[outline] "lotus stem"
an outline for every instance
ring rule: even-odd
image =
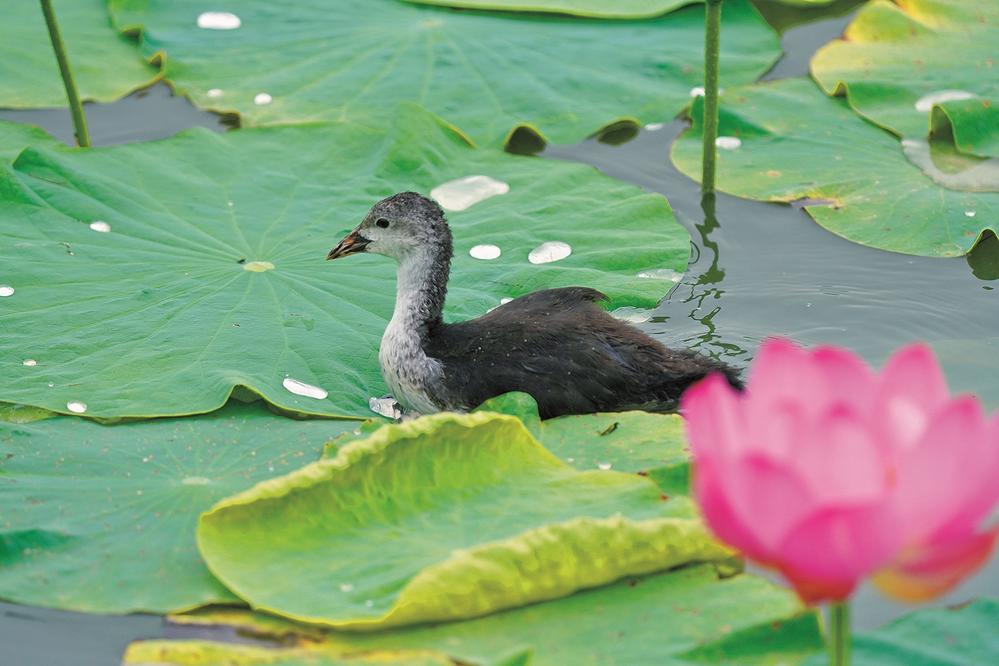
[[[702,179],[702,192],[707,194],[715,191],[716,154],[716,141],[718,133],[718,89],[721,11],[722,0],[707,0],[705,4],[706,9],[705,22],[705,61],[704,84],[703,124]]]
[[[828,643],[831,666],[849,666],[851,641],[849,601],[843,601],[831,604],[829,616]]]
[[[40,0],[42,11],[44,15],[50,38],[58,63],[67,94],[77,144],[81,147],[90,147],[90,141],[84,113],[72,74],[65,48],[61,36],[54,11],[50,0]]]

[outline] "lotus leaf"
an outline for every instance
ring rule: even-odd
[[[353,425],[339,420],[294,421],[271,414],[260,405],[234,404],[212,414],[184,419],[167,419],[108,426],[77,418],[59,417],[28,424],[0,423],[0,575],[0,597],[21,603],[91,612],[120,613],[140,610],[162,612],[235,599],[203,566],[194,542],[197,516],[222,498],[252,486],[255,482],[285,473],[317,458],[325,440]]]
[[[522,607],[463,622],[368,633],[323,632],[314,627],[240,609],[204,609],[170,619],[175,623],[232,628],[242,634],[279,640],[284,644],[310,646],[334,653],[357,653],[365,650],[430,649],[445,652],[462,663],[493,664],[528,653],[530,666],[672,664],[770,665],[799,663],[801,657],[823,649],[814,613],[805,611],[790,591],[754,576],[744,574],[720,580],[711,565],[699,565],[639,578],[633,578],[552,601]]]
[[[487,401],[478,410],[510,414],[519,418],[533,435],[550,451],[571,467],[582,470],[601,468],[647,475],[669,493],[688,493],[689,459],[682,416],[674,414],[660,414],[637,411],[564,416],[543,421],[539,418],[537,404],[531,396],[521,393],[511,393]]]
[[[740,148],[718,151],[718,188],[727,192],[752,199],[788,202],[802,199],[811,218],[828,230],[857,243],[892,251],[929,256],[955,256],[967,253],[987,230],[992,234],[999,226],[999,193],[986,191],[957,191],[940,186],[907,160],[896,138],[854,115],[843,99],[827,98],[808,79],[792,79],[727,91],[721,102],[720,134],[740,139]],[[696,178],[700,171],[700,126],[699,105],[694,105],[694,127],[672,147],[672,160],[684,173]],[[958,177],[933,164],[929,146],[910,141],[905,144],[915,158],[924,160],[937,178],[945,179]],[[988,161],[985,173],[999,173]]]
[[[122,666],[148,666],[153,663],[159,666],[209,666],[223,664],[227,666],[453,666],[453,662],[443,654],[426,651],[381,651],[349,656],[340,656],[313,649],[303,648],[268,649],[246,645],[239,645],[202,641],[173,641],[158,640],[137,642],[130,645],[123,658]]]
[[[999,79],[994,68],[999,57],[999,3],[976,0],[906,0],[897,4],[888,0],[873,0],[862,9],[841,39],[826,45],[812,58],[812,73],[827,92],[845,94],[854,108],[866,118],[902,136],[914,138],[924,137],[930,126],[930,112],[941,108],[953,130],[959,149],[983,156],[999,156],[999,123],[995,123],[999,94]],[[955,109],[947,100],[963,100],[968,102]]]
[[[539,442],[569,466],[579,470],[589,470],[603,468],[626,472],[634,472],[649,476],[668,492],[686,494],[688,490],[689,462],[682,418],[674,414],[660,414],[636,411],[563,416],[542,422],[535,399],[528,394],[513,392],[488,400],[474,411],[502,413],[516,416]],[[385,421],[370,420],[328,442],[324,451],[324,457],[333,457],[347,443],[366,437],[383,425]]]
[[[498,146],[508,141],[518,126],[556,143],[575,142],[618,122],[661,122],[688,104],[690,90],[702,83],[703,10],[696,6],[648,21],[585,20],[547,15],[468,12],[388,0],[303,0],[294,4],[294,12],[269,0],[228,0],[213,3],[212,10],[237,13],[242,26],[234,30],[198,30],[196,19],[206,6],[201,0],[150,3],[146,0],[111,0],[110,6],[118,27],[143,29],[142,50],[151,59],[165,53],[164,75],[178,91],[189,96],[199,107],[240,114],[245,126],[326,119],[386,123],[386,113],[399,101],[417,102],[459,127],[480,144]],[[726,2],[721,53],[722,86],[751,82],[770,67],[779,54],[777,38],[747,0]]]
[[[155,68],[144,62],[129,38],[117,34],[111,24],[104,0],[61,0],[54,4],[61,32],[81,99],[108,102],[153,82],[158,77]],[[67,103],[66,94],[38,0],[3,0],[3,19],[0,23],[0,107],[17,108],[46,107],[64,107]]]
[[[608,471],[579,472],[568,467],[543,448],[515,417],[485,412],[467,415],[439,414],[381,428],[370,437],[343,446],[334,458],[327,458],[223,501],[201,517],[198,544],[208,568],[234,592],[253,606],[294,619],[349,629],[369,629],[432,621],[461,619],[564,595],[629,575],[675,567],[692,561],[727,559],[731,553],[712,540],[686,503],[665,501],[656,485],[638,476]]]
[[[196,129],[163,141],[80,151],[27,149],[15,162],[13,176],[0,174],[0,253],[0,283],[13,287],[14,295],[0,299],[0,364],[0,400],[101,417],[177,415],[210,411],[222,405],[236,386],[244,386],[284,409],[313,414],[369,416],[368,397],[385,393],[377,362],[378,343],[395,302],[394,267],[390,259],[371,255],[326,263],[324,254],[382,197],[403,189],[428,192],[437,185],[470,175],[488,175],[509,184],[510,192],[448,215],[456,237],[456,257],[446,318],[476,317],[506,298],[545,287],[581,284],[604,290],[613,305],[653,306],[664,293],[660,282],[636,277],[653,266],[684,270],[690,237],[674,220],[665,199],[608,178],[589,167],[470,148],[461,136],[415,106],[402,110],[389,131],[337,124],[244,130],[222,135]],[[538,266],[528,261],[530,249],[554,239],[571,243],[571,257]],[[499,246],[503,256],[490,262],[470,257],[470,248],[482,242]],[[619,242],[605,242],[612,231]]]
[[[0,162],[9,163],[26,147],[30,145],[37,145],[50,146],[59,145],[57,141],[39,127],[0,120]]]
[[[875,631],[854,636],[852,649],[854,663],[858,666],[976,666],[993,663],[999,655],[999,600],[983,598],[955,608],[929,608],[910,613]],[[818,666],[828,663],[817,656],[807,662],[807,666]]]

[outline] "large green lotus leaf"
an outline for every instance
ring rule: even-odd
[[[666,291],[661,281],[636,277],[649,268],[685,269],[690,237],[674,220],[665,199],[604,176],[589,167],[470,148],[461,136],[415,106],[402,111],[390,131],[338,124],[246,130],[220,135],[198,129],[159,142],[77,151],[26,150],[14,164],[14,177],[0,177],[0,283],[14,288],[13,295],[0,299],[0,400],[76,412],[99,417],[174,415],[209,411],[222,405],[235,386],[244,386],[284,409],[316,414],[369,415],[368,398],[385,393],[377,362],[378,342],[395,303],[394,266],[390,259],[371,254],[327,263],[325,253],[382,197],[404,189],[429,192],[439,184],[472,175],[487,175],[509,184],[510,191],[449,215],[455,235],[456,256],[446,316],[452,320],[481,315],[504,299],[549,286],[586,285],[603,290],[615,305],[653,306]],[[535,265],[527,257],[538,244],[556,240],[571,244],[571,257]],[[491,261],[473,259],[468,251],[481,242],[499,246],[503,256]]]
[[[740,148],[718,150],[718,188],[746,198],[786,202],[806,198],[807,213],[824,228],[855,242],[891,251],[928,256],[956,256],[968,253],[985,231],[999,229],[999,193],[988,191],[961,191],[941,187],[906,158],[897,139],[854,115],[842,99],[828,98],[808,79],[792,79],[727,91],[721,102],[720,133],[741,140]],[[700,103],[692,113],[694,125],[672,148],[672,160],[684,173],[696,178],[700,172]],[[931,169],[939,179],[947,181],[946,164]],[[920,144],[909,141],[905,145],[919,156]],[[931,161],[930,151],[925,149],[925,160]],[[999,174],[995,167],[985,175]]]
[[[21,151],[29,145],[42,146],[53,146],[61,144],[39,127],[0,120],[0,162],[7,163],[12,162]]]
[[[905,0],[897,4],[888,0],[873,0],[862,9],[841,40],[834,41],[822,48],[813,58],[811,68],[814,75],[828,93],[845,93],[853,107],[866,118],[902,136],[922,138],[929,128],[930,112],[936,105],[951,99],[974,98],[974,102],[952,111],[946,102],[943,107],[962,150],[981,155],[999,155],[999,124],[995,123],[995,107],[999,102],[999,80],[995,68],[999,55],[999,2],[977,0]]]
[[[230,644],[207,641],[181,641],[151,640],[137,642],[130,645],[123,658],[123,666],[217,666],[221,665],[228,666],[453,666],[453,662],[444,654],[427,651],[379,651],[356,655],[342,656],[308,648],[289,648],[271,649],[245,645]]]
[[[698,565],[640,578],[632,578],[558,599],[461,622],[366,633],[332,632],[241,609],[209,608],[170,618],[173,623],[229,628],[245,635],[316,648],[336,654],[348,654],[366,650],[427,649],[442,651],[464,664],[496,664],[512,656],[530,654],[530,666],[601,665],[633,666],[647,664],[791,665],[823,648],[814,613],[803,610],[791,591],[749,574],[720,579],[711,565]]]
[[[987,597],[958,607],[926,609],[910,613],[875,631],[854,636],[852,651],[853,663],[858,666],[977,666],[995,663],[999,657],[999,601]],[[807,661],[807,666],[819,666],[828,662],[819,657]]]
[[[260,405],[234,404],[212,414],[186,419],[168,419],[107,426],[80,418],[60,417],[28,424],[0,423],[0,597],[21,603],[93,612],[120,613],[139,610],[159,612],[236,599],[204,568],[195,545],[195,528],[198,516],[222,498],[299,467],[317,457],[324,441],[353,424],[339,420],[296,421],[273,415]]]
[[[700,2],[700,0],[614,0],[610,2],[606,0],[405,0],[417,4],[435,5],[459,8],[521,12],[544,12],[589,17],[631,19],[656,17],[684,6]]]
[[[691,87],[702,85],[703,11],[700,5],[647,21],[589,20],[545,15],[469,12],[388,0],[300,0],[291,8],[266,0],[226,0],[212,4],[211,10],[238,13],[242,26],[232,31],[198,30],[195,19],[207,8],[202,0],[179,0],[151,3],[146,0],[111,0],[110,6],[119,27],[143,29],[142,48],[148,57],[166,53],[165,77],[200,107],[241,114],[244,126],[329,119],[386,122],[386,113],[399,101],[417,102],[461,128],[478,143],[498,146],[509,139],[516,127],[524,126],[555,143],[574,142],[620,121],[651,123],[672,116],[688,103]],[[780,53],[775,35],[746,0],[726,2],[721,55],[722,86],[751,82],[770,67]]]
[[[226,500],[202,516],[198,531],[199,548],[210,570],[234,592],[255,607],[295,619],[353,630],[472,617],[601,585],[627,575],[674,567],[693,561],[727,559],[731,553],[710,538],[687,504],[664,501],[656,485],[638,476],[597,470],[582,473],[565,465],[542,447],[515,417],[485,412],[465,415],[438,414],[382,428],[368,438],[343,446],[335,458],[327,458]]]
[[[158,77],[155,68],[143,61],[132,40],[116,33],[108,15],[105,0],[60,0],[53,4],[79,93],[83,100],[110,102],[150,83]],[[3,0],[3,19],[0,23],[0,107],[15,108],[48,107],[64,107],[68,104],[65,90],[38,0]]]

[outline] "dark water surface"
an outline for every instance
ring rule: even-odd
[[[930,341],[942,359],[953,389],[978,393],[990,408],[999,407],[999,300],[999,242],[967,259],[928,259],[873,250],[841,239],[813,223],[803,210],[786,205],[752,202],[724,195],[717,196],[714,219],[705,220],[698,185],[674,169],[668,158],[669,146],[685,125],[676,120],[655,131],[643,130],[634,140],[615,146],[592,140],[578,145],[549,147],[544,156],[590,163],[605,173],[667,196],[679,220],[692,233],[692,259],[688,273],[642,327],[668,343],[695,347],[739,365],[747,364],[761,339],[778,333],[808,344],[831,343],[848,346],[878,364],[905,341]],[[108,666],[119,663],[124,646],[135,639],[165,636],[204,636],[166,627],[158,616],[104,617],[0,603],[0,644],[6,666]],[[158,84],[111,105],[86,105],[92,140],[99,145],[162,138],[194,125],[223,131],[227,124],[218,116],[194,109],[185,99],[174,97],[166,85]],[[815,47],[838,35],[850,18],[846,16],[804,25],[784,32],[783,43],[787,54],[764,79],[804,75]],[[870,629],[912,608],[889,603],[865,586],[855,600],[854,623],[858,629]],[[67,110],[12,111],[0,109],[0,118],[39,125],[64,142],[72,141],[72,128]],[[981,594],[999,596],[999,557],[990,566],[935,605],[960,602]],[[852,0],[838,1],[848,10]]]

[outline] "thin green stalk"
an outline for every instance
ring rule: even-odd
[[[849,601],[843,601],[831,604],[829,614],[828,645],[831,666],[850,666],[850,649],[851,643]]]
[[[62,40],[54,11],[50,0],[40,0],[41,6],[66,90],[74,127],[74,131],[77,143],[80,147],[90,147],[90,141],[85,116],[73,78],[65,48]]]
[[[703,117],[702,184],[702,193],[715,192],[716,155],[716,141],[718,133],[718,84],[721,10],[722,0],[707,0],[705,22],[705,63]]]

